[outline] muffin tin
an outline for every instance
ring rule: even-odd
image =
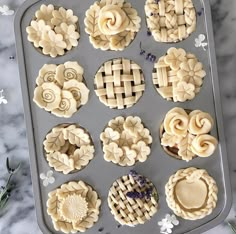
[[[164,218],[166,213],[172,213],[165,200],[165,186],[170,176],[180,169],[193,166],[205,169],[217,182],[219,189],[219,200],[216,208],[210,216],[198,221],[186,221],[180,218],[180,225],[175,228],[174,234],[187,233],[195,234],[204,232],[222,222],[229,212],[231,205],[231,193],[225,140],[215,53],[210,6],[209,0],[193,0],[197,13],[197,29],[190,37],[180,43],[170,44],[155,42],[152,36],[148,36],[144,8],[144,0],[129,0],[142,19],[141,28],[133,42],[122,52],[96,50],[90,43],[87,35],[84,30],[84,19],[86,10],[93,4],[93,0],[82,1],[74,0],[67,1],[63,0],[27,0],[18,11],[15,20],[15,30],[17,51],[24,105],[25,116],[29,145],[31,169],[38,222],[43,233],[61,233],[54,230],[51,219],[47,213],[46,203],[48,198],[48,193],[66,182],[82,180],[91,185],[98,193],[102,201],[101,214],[98,222],[90,229],[85,232],[89,234],[100,233],[118,234],[125,233],[130,234],[157,233],[161,232],[156,222]],[[157,189],[160,196],[160,207],[158,212],[150,221],[136,227],[120,227],[112,215],[107,204],[107,196],[110,187],[115,180],[129,172],[130,167],[120,167],[104,161],[99,137],[108,121],[120,115],[126,116],[133,115],[139,116],[151,133],[153,140],[151,155],[146,162],[135,164],[135,170],[151,179]],[[211,134],[219,139],[220,144],[214,155],[208,158],[196,158],[188,163],[169,157],[162,148],[159,137],[159,128],[167,112],[176,105],[186,109],[199,109],[212,115],[215,121],[215,126]],[[39,108],[33,101],[35,82],[39,69],[46,63],[60,64],[72,60],[78,61],[83,67],[85,71],[84,77],[91,92],[88,103],[69,119],[59,118]],[[164,100],[156,91],[152,81],[152,74],[153,64],[140,54],[140,41],[144,50],[153,54],[158,58],[165,54],[168,48],[172,47],[183,48],[188,52],[194,53],[203,64],[207,74],[200,92],[194,100],[183,103],[176,103]],[[39,177],[41,173],[47,173],[50,169],[44,155],[43,142],[47,133],[57,124],[74,123],[79,124],[89,131],[95,145],[95,157],[86,168],[78,172],[66,175],[54,171],[55,183],[45,187]],[[75,15],[79,16],[80,32],[81,36],[78,47],[68,52],[63,56],[54,59],[39,53],[27,39],[26,29],[34,15],[35,11],[39,8],[41,4],[51,4],[73,10]],[[94,91],[94,76],[101,65],[108,60],[120,57],[131,59],[141,66],[144,74],[146,87],[143,96],[133,107],[123,110],[111,110],[100,102]],[[204,34],[207,39],[203,42],[209,44],[205,47],[195,47],[195,40],[200,34]]]

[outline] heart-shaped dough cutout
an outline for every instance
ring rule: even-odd
[[[193,182],[191,180],[191,182],[187,180],[182,180],[176,184],[175,190],[175,194],[178,201],[185,209],[197,209],[201,208],[204,204],[206,200],[208,194],[208,190],[206,185],[204,181],[202,180],[197,180]]]

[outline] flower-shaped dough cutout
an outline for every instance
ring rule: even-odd
[[[184,81],[182,81],[177,84],[177,86],[173,90],[174,99],[180,102],[184,102],[188,100],[192,100],[195,96],[195,86],[191,83],[187,83]]]
[[[180,69],[177,73],[177,75],[179,79],[188,83],[190,83],[198,87],[202,86],[203,82],[203,78],[206,76],[206,72],[203,70],[203,66],[202,63],[199,62],[194,59],[189,59],[189,60],[184,62],[180,64]]]
[[[86,12],[86,17],[84,21],[86,27],[85,30],[89,35],[89,39],[90,41],[96,49],[121,51],[130,44],[139,30],[140,26],[141,19],[138,15],[136,10],[128,3],[122,0],[122,1],[98,1],[93,4]]]
[[[65,41],[67,45],[66,49],[69,50],[71,50],[73,46],[74,47],[78,46],[78,40],[80,36],[80,34],[76,31],[76,27],[73,25],[69,25],[69,26],[65,23],[61,23],[61,25],[60,26],[55,28],[56,33],[59,34],[63,35],[64,41]]]
[[[67,10],[62,7],[61,6],[58,10],[54,10],[52,13],[53,17],[51,21],[53,25],[58,26],[62,24],[62,23],[66,23],[68,25],[72,25],[76,26],[76,24],[78,21],[78,17],[74,15],[72,10],[70,9]]]
[[[43,4],[40,7],[40,9],[36,11],[35,16],[38,21],[43,20],[44,20],[47,26],[48,24],[51,28],[53,26],[51,20],[53,17],[52,13],[54,10],[54,6],[51,4],[47,5]]]
[[[95,150],[93,143],[89,134],[82,128],[76,125],[61,124],[57,127],[53,128],[46,136],[46,138],[43,143],[45,152],[46,158],[50,166],[54,168],[57,171],[65,173],[63,174],[68,174],[77,170],[80,170],[87,166],[94,156]]]
[[[56,83],[55,74],[56,76],[56,70],[57,66],[54,64],[45,64],[40,70],[38,76],[36,80],[36,84],[40,86],[41,85],[44,83],[49,82]]]
[[[79,30],[76,24],[78,21],[78,17],[73,15],[73,11],[70,9],[67,10],[62,7],[60,7],[57,11],[52,4],[46,5],[41,5],[39,10],[37,10],[35,14],[35,18],[30,22],[30,26],[26,27],[26,31],[28,35],[28,40],[33,43],[36,48],[44,54],[50,56],[54,58],[63,55],[74,47],[78,46],[78,41],[80,37]]]
[[[45,55],[49,55],[54,58],[58,55],[64,55],[66,46],[67,46],[65,40],[64,42],[63,37],[61,34],[57,34],[52,30],[43,33],[42,38],[39,42],[39,46],[42,47],[42,51]]]
[[[86,230],[90,228],[98,221],[100,209],[101,201],[98,197],[97,192],[93,188],[86,184],[82,180],[77,182],[71,182],[64,184],[59,188],[49,193],[49,197],[47,203],[47,212],[49,216],[51,216],[55,230],[67,233],[85,232]]]
[[[61,100],[61,90],[56,84],[52,83],[43,83],[42,86],[36,87],[34,91],[34,97],[33,101],[41,108],[43,108],[48,111],[52,111],[54,109],[60,104]]]
[[[29,41],[33,43],[36,48],[37,48],[41,45],[39,44],[42,38],[43,34],[51,30],[51,27],[48,25],[46,25],[44,20],[40,20],[38,21],[31,21],[30,26],[29,25],[26,29],[27,34],[28,32],[28,37],[27,37]]]
[[[208,157],[212,155],[216,149],[218,143],[217,139],[209,134],[213,127],[214,121],[210,114],[207,113],[200,110],[186,111],[181,108],[174,108],[167,113],[163,122],[160,128],[160,136],[161,144],[168,155],[188,162],[189,161],[196,157]]]
[[[152,142],[152,138],[149,129],[145,128],[140,118],[136,116],[129,116],[126,118],[119,116],[109,121],[108,125],[100,135],[100,138],[102,142],[104,155],[104,159],[109,162],[112,162],[121,166],[133,166],[137,161],[142,162],[146,161],[151,152],[150,145]]]

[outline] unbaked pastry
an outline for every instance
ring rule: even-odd
[[[56,231],[60,231],[64,233],[71,233],[84,232],[91,227],[98,221],[100,210],[101,201],[98,197],[97,192],[90,186],[86,184],[82,181],[76,182],[71,182],[64,184],[59,188],[53,191],[48,194],[49,197],[47,203],[47,211],[48,215],[52,218],[53,224]]]
[[[145,128],[140,118],[136,116],[130,116],[126,118],[120,116],[108,122],[108,125],[101,134],[100,137],[103,145],[104,159],[109,162],[112,162],[121,166],[131,166],[138,162],[142,162],[146,161],[151,152],[150,144],[152,143],[152,138],[149,129]]]
[[[204,71],[202,63],[200,63],[195,55],[188,53],[182,48],[178,49],[173,47],[168,50],[166,55],[161,57],[154,65],[153,73],[152,75],[153,79],[153,83],[155,86],[157,91],[164,99],[171,100],[175,102],[184,102],[188,100],[192,100],[200,91],[201,85],[202,87],[204,77],[206,76],[206,72]]]
[[[201,219],[211,214],[215,207],[216,207],[218,190],[215,180],[209,176],[206,170],[193,168],[182,169],[178,171],[170,177],[168,182],[165,187],[166,196],[166,200],[169,207],[176,215],[188,220],[194,220]]]
[[[40,49],[44,55],[49,55],[54,58],[60,55],[64,55],[66,51],[68,51],[77,46],[80,35],[77,27],[78,17],[73,15],[73,10],[67,10],[62,7],[56,10],[52,4],[46,5],[41,5],[39,10],[36,11],[35,15],[35,19],[31,21],[30,25],[26,29],[28,36],[28,40],[33,43],[35,47]]]
[[[85,26],[85,31],[89,34],[89,38],[94,48],[104,50],[116,50],[114,51],[122,50],[130,44],[139,30],[140,26],[141,19],[138,15],[136,10],[128,3],[123,0],[100,0],[102,1],[97,1],[86,11]]]
[[[142,71],[139,65],[130,60],[122,58],[124,59],[115,59],[105,62],[99,69],[95,77],[94,83],[95,85],[95,90],[96,94],[101,102],[107,106],[111,108],[115,108],[120,109],[128,108],[136,104],[143,94],[145,89],[144,76]]]
[[[187,112],[181,108],[172,108],[166,115],[160,130],[161,144],[166,152],[171,156],[183,160],[188,161],[192,160],[195,156],[202,157],[208,157],[212,155],[215,151],[218,143],[217,139],[209,134],[213,127],[214,121],[212,117],[207,113],[197,110],[191,112]]]
[[[90,136],[88,132],[81,127],[76,125],[72,125],[64,124],[65,125],[60,125],[52,129],[50,133],[47,134],[46,138],[43,143],[47,161],[48,161],[49,165],[59,172],[63,172],[63,174],[68,174],[76,170],[80,170],[86,166],[87,166],[89,162],[93,159],[95,150],[93,143]]]
[[[144,224],[146,221],[151,219],[158,210],[158,201],[157,197],[158,197],[157,191],[155,187],[149,179],[145,178],[146,182],[144,186],[141,187],[137,182],[132,175],[125,175],[114,182],[112,186],[109,191],[108,198],[108,204],[114,217],[121,225],[125,225],[133,227],[139,224]],[[140,193],[145,192],[145,190],[152,188],[154,193],[156,194],[156,197],[152,195],[150,198],[145,197],[139,198],[132,198],[126,195],[129,192],[133,192]]]
[[[50,64],[46,64],[40,69],[39,74],[36,80],[37,87],[35,88],[34,95],[34,101],[39,107],[44,109],[59,117],[63,117],[68,118],[72,116],[80,107],[88,102],[89,94],[89,90],[83,81],[83,68],[76,62],[72,62],[70,61],[60,65]]]
[[[147,26],[151,32],[155,40],[159,42],[176,42],[181,41],[185,39],[191,35],[196,29],[196,12],[192,0],[162,0],[158,1],[154,0],[146,0],[145,9],[147,24]]]

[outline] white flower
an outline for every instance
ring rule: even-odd
[[[0,12],[2,15],[9,16],[14,14],[14,10],[10,10],[10,8],[6,5],[2,5],[4,6],[0,6]]]
[[[47,172],[46,175],[43,173],[40,174],[40,179],[43,180],[43,184],[46,188],[49,184],[53,184],[55,182],[55,178],[53,176],[53,170],[52,172],[51,170]]]
[[[177,220],[175,215],[173,215],[167,214],[164,219],[163,219],[157,224],[161,227],[160,230],[162,234],[168,234],[172,233],[172,229],[175,228],[173,227],[179,225],[179,221]]]
[[[7,99],[3,96],[3,90],[1,90],[0,93],[0,105],[3,104],[7,104],[8,103]]]
[[[202,49],[206,51],[206,48],[205,47],[209,44],[206,42],[204,42],[206,38],[207,37],[203,34],[200,34],[195,40],[195,47],[198,47],[196,48],[200,47],[204,48]]]

